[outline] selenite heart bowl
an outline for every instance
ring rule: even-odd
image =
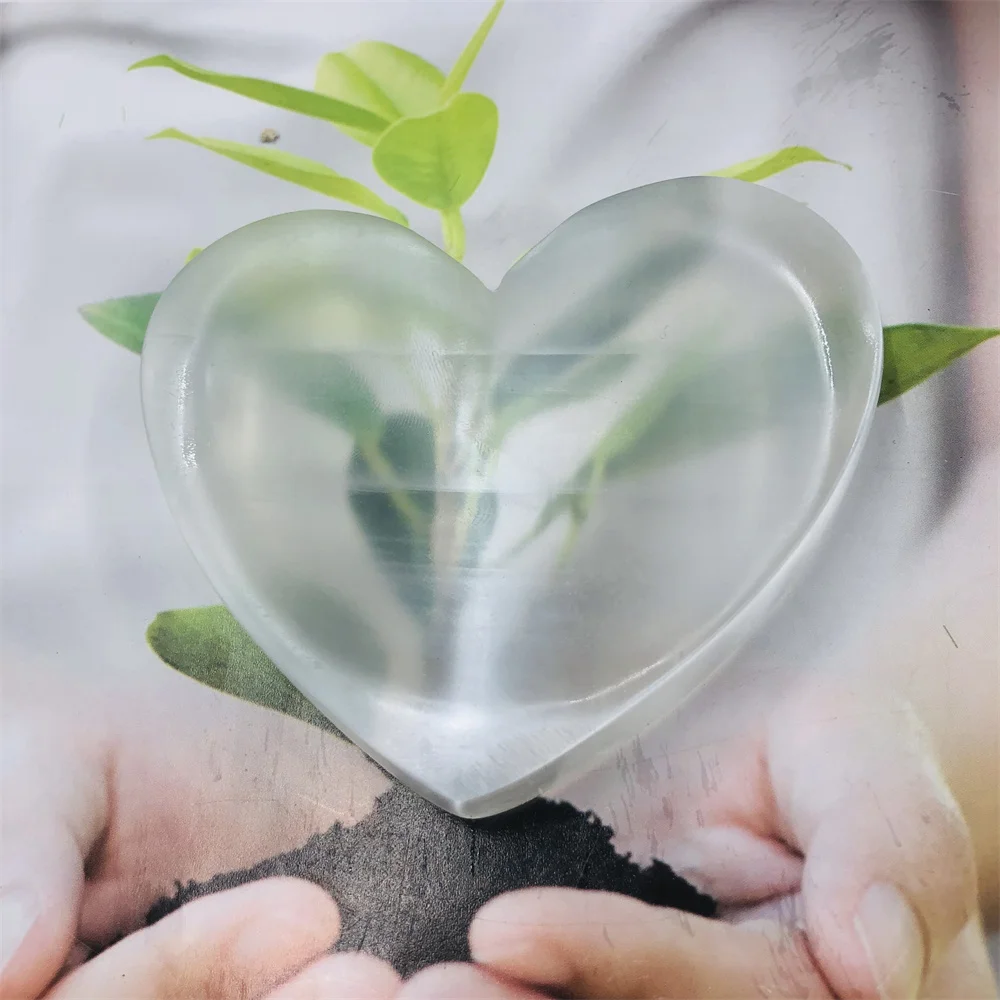
[[[389,221],[345,211],[307,211],[269,218],[233,232],[195,256],[164,292],[149,325],[142,357],[142,395],[149,441],[167,501],[202,567],[232,613],[291,682],[379,763],[438,805],[463,817],[483,817],[523,803],[670,713],[758,630],[813,550],[852,473],[876,405],[881,371],[881,328],[874,297],[855,254],[831,226],[796,201],[747,182],[705,177],[666,181],[610,197],[575,214],[511,268],[495,292],[426,239]]]

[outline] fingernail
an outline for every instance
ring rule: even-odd
[[[856,912],[855,927],[867,954],[881,1000],[916,1000],[922,983],[925,958],[923,935],[918,918],[906,898],[895,886],[885,883],[874,883],[864,894]]]
[[[27,889],[18,887],[3,890],[0,894],[0,972],[6,970],[8,963],[17,951],[37,918],[37,906],[34,893]]]

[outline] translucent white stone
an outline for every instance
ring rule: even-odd
[[[806,206],[756,185],[714,178],[686,178],[619,194],[576,214],[514,266],[494,293],[438,248],[403,227],[372,217],[339,211],[303,212],[267,219],[228,235],[193,259],[164,293],[150,324],[143,353],[143,401],[153,454],[171,509],[222,600],[289,679],[386,768],[450,811],[477,817],[517,805],[676,707],[758,629],[813,547],[849,477],[876,404],[881,366],[881,329],[872,294],[853,251]]]

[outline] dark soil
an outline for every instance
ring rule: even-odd
[[[147,918],[151,924],[196,897],[275,875],[307,878],[327,890],[341,907],[342,933],[337,950],[365,950],[391,963],[405,977],[435,962],[468,960],[467,931],[474,913],[489,899],[510,890],[541,885],[615,891],[649,903],[712,917],[715,912],[715,901],[698,892],[659,860],[644,868],[615,851],[611,843],[613,831],[590,813],[583,813],[569,804],[538,800],[518,810],[489,820],[469,822],[444,813],[401,785],[395,785],[380,797],[370,815],[351,829],[338,824],[294,851],[280,855],[249,869],[219,875],[204,883],[178,884],[176,895],[156,902]]]

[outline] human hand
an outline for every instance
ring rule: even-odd
[[[372,1000],[393,994],[400,982],[391,968],[368,956],[353,953],[319,958],[336,940],[340,929],[337,907],[324,892],[307,882],[291,879],[269,879],[195,901],[155,925],[131,935],[65,976],[45,996],[45,1000],[124,1000],[205,997],[265,997],[269,1000],[316,1000],[337,997]]]
[[[943,779],[924,727],[909,706],[885,693],[813,683],[782,704],[756,733],[723,749],[708,769],[701,753],[658,763],[663,778],[630,820],[661,840],[660,856],[715,896],[738,924],[708,921],[612,895],[553,889],[523,891],[495,899],[480,911],[470,930],[471,957],[486,970],[535,988],[556,989],[575,997],[756,997],[760,995],[971,998],[996,995],[978,914],[975,868],[967,825]]]
[[[21,678],[5,676],[5,709],[0,748],[3,805],[0,864],[0,931],[3,947],[0,997],[38,997],[61,971],[64,975],[93,951],[142,926],[150,906],[176,883],[246,866],[298,846],[338,820],[348,824],[365,815],[389,781],[354,748],[338,738],[281,716],[219,695],[155,665],[129,683],[117,677],[113,691],[101,690],[98,679],[75,690],[52,683],[44,692],[11,693]],[[246,929],[237,910],[187,907],[179,912],[234,917],[205,934],[205,954],[229,932],[265,938],[264,927],[273,919],[277,934],[283,926],[280,906],[270,915],[265,897],[249,896]],[[156,925],[112,947],[68,977],[101,973],[143,942],[168,942],[173,939]],[[288,970],[305,962],[336,915],[329,901],[318,932],[302,926],[302,937],[288,953]],[[269,892],[306,894],[305,911],[323,910],[312,887],[296,885]],[[285,969],[277,952],[263,951],[260,969],[279,975]],[[206,959],[188,970],[191,977],[213,964]],[[100,988],[85,995],[112,996]],[[128,957],[125,969],[139,967]],[[234,970],[234,982],[246,973]]]

